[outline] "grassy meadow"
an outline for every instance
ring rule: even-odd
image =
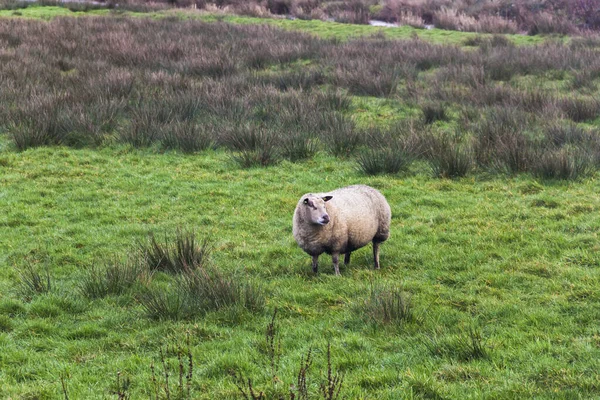
[[[594,398],[600,396],[599,196],[600,134],[600,41],[592,37],[530,38],[517,35],[488,36],[433,30],[392,31],[363,26],[358,37],[354,26],[313,21],[268,20],[189,13],[136,14],[95,11],[75,15],[63,8],[30,7],[2,14],[0,24],[0,397],[10,399],[261,399],[439,399]],[[387,197],[393,211],[391,237],[381,248],[381,270],[373,271],[370,246],[354,252],[352,262],[335,277],[329,256],[321,255],[319,275],[312,274],[310,257],[299,249],[291,235],[292,213],[300,195],[357,183],[375,186]]]

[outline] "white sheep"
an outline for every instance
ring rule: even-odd
[[[296,207],[293,219],[293,236],[300,247],[307,253],[312,256],[312,267],[316,274],[318,270],[318,258],[321,253],[331,254],[336,275],[339,275],[339,254],[345,254],[344,262],[346,266],[350,261],[351,252],[372,242],[373,246],[374,268],[379,270],[379,244],[388,239],[391,220],[391,209],[385,198],[377,189],[364,185],[353,185],[325,193],[302,195]]]

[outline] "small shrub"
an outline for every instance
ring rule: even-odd
[[[159,350],[160,362],[162,369],[162,373],[158,375],[153,361],[150,367],[152,376],[151,381],[152,389],[152,393],[156,399],[192,399],[192,384],[194,372],[194,361],[188,336],[186,349],[180,345],[176,345],[170,350],[168,344],[163,351],[161,346]],[[177,359],[176,363],[168,359],[168,354],[173,354]],[[170,382],[170,377],[176,378]],[[119,382],[117,377],[117,388]]]
[[[331,360],[331,344],[332,343],[328,342],[327,349],[327,371],[326,380],[321,382],[320,387],[320,391],[324,399],[325,400],[334,400],[338,399],[343,385],[344,379],[344,375],[338,372],[334,373],[333,370]]]
[[[326,4],[326,10],[328,13],[336,22],[354,24],[368,24],[370,14],[368,6],[363,0],[352,0],[345,2],[333,2]]]
[[[500,34],[515,34],[519,32],[519,28],[516,22],[510,20],[499,16],[493,15],[481,15],[477,22],[471,30],[479,32],[487,33]],[[495,35],[494,38],[499,37],[499,35]]]
[[[212,247],[208,237],[199,243],[194,232],[186,232],[178,228],[175,239],[169,239],[166,235],[163,244],[158,241],[153,233],[150,233],[148,242],[139,244],[139,249],[150,271],[159,271],[171,273],[182,273],[205,267],[208,263]]]
[[[281,15],[287,15],[291,13],[292,7],[292,0],[267,0],[267,8],[272,14]]]
[[[272,317],[270,322],[267,326],[265,332],[265,347],[271,370],[271,374],[274,379],[277,376],[281,354],[281,339],[279,336],[279,328],[276,322],[277,309],[275,309]]]

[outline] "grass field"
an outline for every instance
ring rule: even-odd
[[[167,146],[164,138],[134,143],[121,138],[142,110],[121,106],[118,119],[106,129],[102,125],[97,143],[63,140],[16,147],[25,131],[21,125],[3,125],[0,137],[0,397],[9,399],[160,398],[245,398],[292,398],[337,398],[360,399],[439,399],[592,398],[600,396],[599,251],[600,202],[597,164],[576,179],[543,179],[527,168],[507,174],[475,161],[468,173],[454,179],[435,178],[435,154],[415,159],[402,173],[367,175],[353,152],[335,157],[332,145],[319,146],[307,157],[294,162],[283,156],[266,166],[241,168],[239,149],[228,144],[229,137],[213,136],[218,145],[187,152],[187,147]],[[319,276],[312,275],[309,257],[298,248],[291,235],[292,214],[298,198],[306,192],[324,191],[356,183],[372,184],[386,196],[393,211],[391,237],[381,248],[382,270],[372,271],[370,247],[355,252],[350,266],[341,268],[342,277],[334,277],[329,257],[321,256]],[[256,122],[264,96],[281,102],[284,132],[293,132],[297,101],[305,101],[308,112],[324,100],[310,89],[335,84],[349,96],[330,98],[345,104],[326,109],[347,118],[357,131],[393,126],[395,120],[428,116],[421,101],[440,99],[420,87],[411,101],[404,99],[406,81],[398,81],[399,90],[383,95],[359,95],[350,76],[349,47],[338,51],[340,65],[323,60],[324,76],[297,90],[257,91],[247,103],[256,108],[247,120]],[[149,233],[172,244],[183,230],[211,243],[206,269],[215,273],[208,282],[226,282],[226,288],[253,288],[255,306],[236,298],[231,304],[183,312],[185,274],[148,271],[139,253],[149,242]],[[6,66],[4,103],[16,106],[1,111],[8,120],[24,114],[35,124],[32,113],[16,114],[22,90],[68,88],[85,66],[96,72],[93,55],[64,45],[70,57],[49,58],[61,68],[25,86],[17,67]],[[578,69],[562,72],[541,62],[548,69],[521,74],[516,66],[500,82],[489,76],[469,93],[496,88],[526,91],[547,84],[549,91],[594,97],[598,77],[591,73],[585,86],[575,89],[569,84]],[[245,86],[230,86],[227,80],[254,68],[268,75],[296,71],[299,65],[318,66],[314,40],[289,36],[297,42],[298,60],[279,48],[261,63],[240,50],[240,65],[218,78],[246,97]],[[475,138],[485,124],[461,107],[472,107],[491,120],[502,113],[465,96],[466,85],[445,100],[444,115],[431,123],[416,123],[417,133],[437,135],[467,125]],[[104,282],[104,271],[124,271],[129,262],[139,267],[130,286],[118,281],[119,293],[91,294],[90,283]],[[592,149],[597,135],[598,117],[575,121],[562,113],[551,118],[566,124]],[[147,80],[145,72],[114,55],[121,68],[137,76],[132,92],[145,95],[168,82]],[[419,70],[417,82],[464,78],[445,62]],[[531,107],[529,120],[518,127],[548,140],[541,120],[551,117]],[[33,69],[5,28],[3,60],[18,60]],[[161,47],[143,68],[173,71],[181,66],[165,63]],[[54,25],[27,25],[32,31],[84,27],[68,20]],[[327,143],[328,119],[306,122],[322,128],[315,143]],[[214,124],[234,133],[231,115],[218,110],[221,119]],[[135,31],[141,24],[118,20],[111,26]],[[210,98],[189,77],[185,79],[210,106]],[[254,32],[220,28],[233,37]],[[63,100],[73,106],[79,92]],[[103,104],[104,97],[92,98],[89,104]],[[578,65],[579,69],[593,72],[594,65]],[[596,47],[581,51],[592,59]],[[541,61],[543,45],[533,50]],[[450,60],[461,54],[449,48]],[[562,106],[546,98],[541,104]],[[182,83],[183,94],[193,93]],[[199,29],[195,24],[180,29]]]

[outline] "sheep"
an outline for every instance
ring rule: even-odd
[[[310,193],[303,195],[298,202],[293,217],[293,236],[300,247],[307,253],[312,256],[312,266],[314,274],[318,272],[318,256],[324,252],[331,255],[336,275],[340,275],[339,268],[339,254],[345,254],[344,261],[345,265],[349,264],[351,252],[373,242],[374,269],[379,269],[379,244],[387,240],[390,234],[391,212],[390,207],[384,196],[377,189],[364,185],[353,185],[325,193],[314,194]]]

